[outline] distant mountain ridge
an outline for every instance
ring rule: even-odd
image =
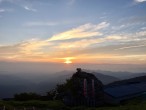
[[[115,86],[128,84],[132,84],[137,83],[146,82],[146,76],[138,76],[140,77],[136,77],[128,79],[117,81],[111,83],[106,86]]]
[[[101,74],[112,76],[122,80],[123,79],[127,79],[141,76],[145,76],[146,74],[146,72],[134,73],[134,72],[120,71],[110,71],[96,70],[89,70],[92,72],[99,73],[103,73]]]
[[[44,74],[26,73],[11,73],[4,71],[0,71],[0,98],[4,98],[13,97],[14,94],[24,92],[34,92],[42,94],[44,94],[48,91],[54,88],[58,84],[64,83],[66,79],[69,79],[75,71],[64,70],[53,74]],[[84,70],[82,70],[91,73],[93,73],[97,78],[103,82],[103,84],[108,84],[117,81],[121,80],[123,77],[120,80],[120,77],[115,77],[119,75],[116,74],[121,74],[121,72],[117,73],[119,72],[102,71]],[[131,75],[132,77],[133,73],[129,73],[129,75],[127,78]],[[138,76],[139,75],[135,73],[134,72],[134,76]],[[140,76],[142,73],[139,74]],[[145,74],[144,72],[143,74]]]
[[[112,82],[120,80],[120,78],[117,78],[117,77],[106,74],[104,74],[101,72],[90,70],[83,69],[83,71],[90,72],[88,73],[92,73],[100,80],[101,80],[103,84],[107,84]]]

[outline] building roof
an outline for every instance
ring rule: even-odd
[[[141,82],[139,83],[131,84],[127,84],[115,86],[109,87],[104,88],[104,92],[111,96],[115,98],[119,98],[133,96],[137,94],[140,94],[146,91],[146,82]]]

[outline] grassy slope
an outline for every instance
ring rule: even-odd
[[[6,107],[6,109],[10,110],[14,110],[14,107],[17,108],[31,107],[35,106],[33,107],[42,108],[51,108],[53,110],[146,110],[146,101],[139,102],[137,101],[128,102],[127,104],[123,105],[108,107],[98,107],[94,108],[80,107],[75,107],[69,108],[71,107],[66,107],[62,102],[58,101],[28,101],[24,102],[12,101],[0,101],[0,106],[1,108],[4,104]]]

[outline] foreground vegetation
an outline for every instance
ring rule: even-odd
[[[44,101],[33,100],[29,101],[0,101],[0,106],[1,108],[5,106],[6,109],[11,110],[17,109],[32,108],[38,108],[43,109],[47,108],[55,110],[64,109],[65,107],[65,106],[62,102],[57,100],[55,101]]]
[[[127,104],[112,106],[96,107],[97,108],[89,107],[80,106],[78,107],[69,107],[65,106],[62,102],[57,100],[53,101],[41,101],[34,100],[30,101],[0,101],[0,106],[1,108],[5,106],[5,109],[7,110],[22,109],[24,110],[24,108],[32,108],[32,109],[33,110],[33,108],[37,108],[36,110],[48,110],[46,109],[53,110],[146,110],[146,101],[141,101],[135,100],[127,102],[125,103]]]

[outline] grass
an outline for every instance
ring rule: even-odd
[[[94,108],[92,107],[86,107],[82,106],[74,107],[69,107],[65,106],[62,102],[57,100],[53,101],[39,101],[33,100],[31,101],[0,101],[0,107],[4,106],[5,104],[6,109],[9,110],[14,110],[14,108],[20,108],[29,107],[33,107],[33,106],[37,108],[40,108],[40,110],[45,110],[45,108],[48,108],[54,110],[146,110],[146,101],[138,101],[136,100],[135,102],[135,100],[127,102],[125,103],[127,104],[115,106],[99,107]]]
[[[41,109],[45,108],[49,108],[55,110],[57,110],[62,109],[66,107],[62,102],[57,100],[53,101],[42,101],[33,100],[29,101],[0,101],[0,106],[2,107],[3,106],[7,107],[5,108],[9,110],[14,110],[14,108],[19,108],[30,107],[43,108]]]

